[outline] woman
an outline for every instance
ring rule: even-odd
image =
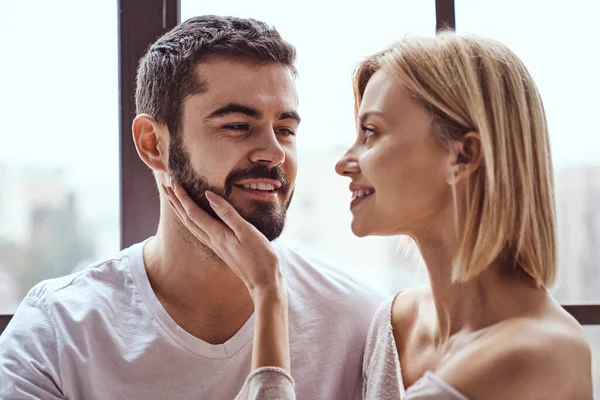
[[[364,360],[364,399],[592,399],[591,352],[582,329],[547,293],[557,278],[553,176],[547,125],[539,92],[524,65],[508,48],[495,41],[446,32],[430,39],[405,39],[363,61],[356,70],[354,84],[358,133],[356,141],[336,166],[338,174],[351,178],[353,231],[357,236],[409,234],[416,242],[425,261],[430,280],[429,286],[401,292],[380,307],[371,327]],[[230,205],[215,195],[207,195],[226,225],[215,226],[189,199],[178,186],[169,195],[184,222],[236,270],[253,294],[257,314],[252,373],[241,396],[262,396],[266,398],[294,398],[289,368],[284,291],[277,261],[265,238],[239,217]],[[212,241],[212,234],[227,240]]]

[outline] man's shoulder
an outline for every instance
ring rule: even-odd
[[[343,266],[336,262],[314,253],[307,249],[291,246],[287,243],[279,242],[277,244],[283,263],[284,272],[287,276],[288,284],[293,288],[310,290],[312,296],[330,301],[353,299],[351,303],[367,303],[371,308],[379,305],[386,298],[385,294],[369,285],[359,281],[343,271]]]
[[[57,307],[61,308],[86,309],[85,305],[92,307],[99,306],[98,302],[103,300],[110,302],[115,300],[115,293],[119,291],[131,281],[128,264],[128,255],[125,250],[112,257],[91,263],[80,270],[71,274],[42,281],[34,286],[26,296],[40,303],[49,310]]]
[[[16,340],[24,334],[34,337],[45,347],[54,348],[57,344],[52,342],[59,335],[69,335],[72,330],[86,330],[86,321],[90,321],[100,310],[111,310],[115,303],[119,301],[119,296],[115,294],[118,289],[116,282],[123,280],[125,254],[119,256],[94,263],[79,271],[68,275],[45,280],[35,285],[26,295],[17,309],[10,323],[2,336],[4,340],[9,342]],[[26,344],[22,347],[32,347]]]

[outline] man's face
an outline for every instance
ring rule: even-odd
[[[213,57],[198,64],[196,74],[207,90],[183,100],[181,129],[177,138],[170,143],[169,158],[169,172],[172,179],[180,184],[201,208],[216,218],[204,194],[208,190],[215,192],[231,203],[241,216],[251,223],[270,240],[277,238],[283,230],[286,213],[292,198],[297,170],[296,133],[299,123],[297,111],[298,103],[293,74],[288,67],[278,64],[260,65],[239,59],[223,57]]]

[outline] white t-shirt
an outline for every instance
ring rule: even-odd
[[[223,344],[213,345],[196,338],[178,326],[164,309],[151,288],[143,262],[143,242],[124,250],[116,257],[93,265],[76,274],[45,281],[35,286],[27,295],[0,339],[0,399],[112,399],[143,400],[162,399],[189,399],[232,400],[240,390],[250,371],[254,317],[250,318],[232,338]],[[368,327],[377,307],[384,299],[383,295],[359,284],[334,268],[301,255],[296,251],[275,243],[280,258],[288,295],[290,330],[291,364],[298,400],[336,399],[345,400],[360,398],[362,387],[362,359]]]

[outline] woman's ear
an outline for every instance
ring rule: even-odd
[[[483,152],[481,138],[478,132],[468,132],[459,140],[453,141],[451,142],[452,162],[450,174],[448,183],[456,184],[467,178],[480,168],[483,160]]]
[[[133,137],[136,149],[143,162],[154,171],[168,173],[168,150],[169,134],[168,130],[164,125],[157,122],[152,116],[145,114],[141,114],[136,116],[133,122],[132,129]]]

